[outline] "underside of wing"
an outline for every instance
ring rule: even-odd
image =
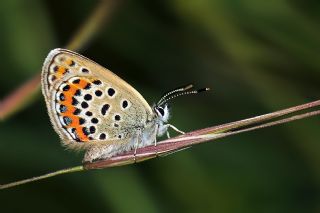
[[[146,101],[137,91],[124,81],[113,73],[87,58],[71,51],[63,49],[55,49],[50,52],[44,63],[42,74],[42,90],[45,97],[50,118],[55,130],[59,134],[66,145],[78,143],[80,147],[85,144],[100,143],[112,143],[124,141],[133,136],[134,130],[131,128],[142,126],[152,114],[152,110]]]

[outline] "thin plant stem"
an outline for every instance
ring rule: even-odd
[[[79,29],[71,39],[65,47],[66,48],[74,51],[78,51],[83,47],[96,35],[100,28],[103,28],[100,26],[105,26],[104,23],[109,20],[114,11],[115,7],[121,1],[111,0],[102,0],[100,4],[97,5],[92,13],[83,25]]]
[[[282,124],[318,115],[320,114],[320,110],[316,110],[293,115],[283,118],[283,116],[292,113],[296,113],[300,111],[317,107],[320,105],[320,100],[304,104],[267,114],[251,118],[225,124],[194,131],[174,138],[168,139],[158,143],[157,146],[152,145],[150,146],[139,148],[134,158],[133,156],[134,152],[132,151],[121,154],[108,159],[104,159],[94,162],[84,163],[83,165],[61,170],[55,172],[40,176],[3,185],[0,185],[0,189],[3,189],[13,187],[58,175],[63,174],[81,171],[97,169],[102,169],[110,167],[121,166],[138,162],[140,162],[161,156],[165,156],[187,148],[197,144],[215,140],[221,138],[246,132]]]
[[[86,170],[95,169],[100,169],[117,166],[120,166],[151,159],[160,156],[166,156],[171,153],[174,153],[182,149],[184,149],[193,145],[215,140],[233,135],[273,126],[282,124],[318,115],[320,114],[320,110],[313,111],[290,116],[286,118],[280,118],[276,120],[265,123],[261,123],[262,121],[282,115],[299,111],[306,109],[306,106],[311,107],[319,106],[320,102],[318,101],[309,103],[263,115],[230,123],[194,131],[174,138],[168,139],[158,143],[156,147],[152,146],[145,147],[138,149],[134,160],[132,151],[130,152],[107,159],[95,162],[84,164]],[[229,130],[222,132],[221,129],[227,129]]]
[[[27,105],[28,101],[31,101],[32,97],[38,92],[40,88],[40,84],[39,83],[41,79],[40,74],[36,74],[33,78],[29,80],[19,87],[13,92],[1,101],[0,102],[0,121],[5,119],[12,115],[24,106]]]
[[[77,166],[70,168],[60,170],[43,175],[26,179],[19,181],[13,182],[8,184],[0,185],[0,189],[12,188],[13,187],[24,184],[37,181],[40,180],[55,176],[68,173],[72,173],[77,172],[84,171],[84,167],[81,165],[82,166]]]
[[[216,138],[220,138],[241,133],[247,132],[260,129],[278,125],[306,118],[318,115],[320,115],[320,110],[316,110],[311,112],[293,116],[279,120],[255,126],[249,128],[245,128],[240,130],[227,132],[219,135],[220,136],[216,136]]]
[[[97,33],[102,27],[103,23],[110,19],[111,15],[112,15],[116,5],[119,4],[119,1],[113,0],[101,0],[99,4],[95,8],[92,13],[85,21],[69,42],[65,47],[74,51],[78,51],[86,45]],[[7,119],[7,118],[23,108],[30,101],[34,94],[40,91],[40,72],[33,77],[15,90],[2,100],[0,102],[0,121]]]

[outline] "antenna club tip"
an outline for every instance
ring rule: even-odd
[[[209,88],[203,88],[198,90],[197,89],[197,93],[201,92],[208,91],[211,89]]]

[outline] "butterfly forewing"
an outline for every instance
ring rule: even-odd
[[[43,66],[42,79],[43,91],[46,101],[51,121],[56,131],[60,136],[66,145],[74,145],[77,141],[80,147],[82,144],[99,143],[116,143],[125,142],[135,135],[137,129],[143,128],[147,120],[151,118],[152,112],[151,108],[141,95],[137,91],[124,81],[110,71],[83,56],[68,50],[60,49],[56,49],[50,52]]]

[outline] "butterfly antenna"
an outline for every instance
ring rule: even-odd
[[[166,100],[167,97],[179,92],[183,92],[188,90],[192,88],[193,88],[193,84],[189,84],[181,87],[179,87],[168,92],[164,94],[158,102],[157,104],[158,106],[162,104],[163,103],[165,103],[162,101]]]
[[[174,94],[170,96],[169,97],[164,99],[159,103],[157,104],[160,105],[161,105],[169,101],[170,100],[180,96],[188,95],[193,94],[197,94],[203,92],[208,91],[211,89],[209,88],[204,88],[200,89],[191,91],[186,91],[176,94]]]

